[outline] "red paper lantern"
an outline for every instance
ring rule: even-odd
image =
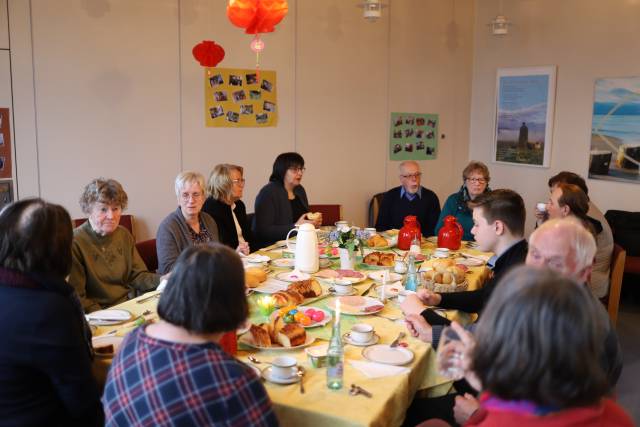
[[[227,8],[227,15],[230,21],[235,25],[241,28],[245,28],[245,33],[249,34],[266,33],[273,32],[277,24],[281,22],[288,12],[288,4],[286,0],[229,0]]]
[[[194,58],[204,67],[214,67],[223,60],[225,53],[224,49],[213,41],[205,40],[195,45],[192,51]]]

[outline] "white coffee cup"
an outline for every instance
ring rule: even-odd
[[[367,232],[370,237],[371,237],[377,234],[377,230],[376,229],[372,227],[367,227],[369,228],[365,228],[364,231]]]
[[[362,343],[366,343],[370,341],[373,337],[374,329],[371,325],[363,323],[360,323],[353,325],[350,331],[350,338],[355,342]]]
[[[336,279],[333,285],[334,288],[336,293],[339,294],[344,295],[349,294],[353,291],[353,286],[351,282],[343,279]]]
[[[295,358],[287,356],[280,356],[273,359],[272,363],[271,372],[272,376],[278,378],[283,379],[287,379],[292,377],[296,374],[297,361]]]
[[[546,203],[542,202],[538,202],[536,205],[536,209],[541,213],[546,212]]]

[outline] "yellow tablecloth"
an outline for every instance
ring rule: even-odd
[[[306,394],[299,393],[299,384],[281,385],[265,382],[265,386],[274,404],[275,411],[282,425],[345,426],[397,426],[402,423],[407,408],[417,390],[426,390],[427,395],[436,396],[445,394],[451,389],[451,382],[436,373],[435,353],[430,345],[408,336],[405,340],[415,357],[407,367],[411,369],[408,374],[372,379],[368,378],[350,365],[349,360],[364,360],[361,347],[345,345],[344,388],[338,392],[326,388],[326,368],[312,368],[302,349],[283,352],[288,355],[295,357],[306,370],[304,381]],[[341,328],[343,333],[348,331],[353,324],[361,322],[371,324],[380,338],[380,343],[390,343],[402,331],[406,331],[397,301],[390,300],[378,315],[352,316],[341,314]],[[113,308],[128,309],[136,318],[149,311],[145,317],[152,320],[156,315],[157,298],[141,303],[137,301],[153,294],[146,294]],[[260,360],[269,361],[284,351],[258,351],[239,344],[238,358],[246,363],[248,354],[257,354]],[[478,288],[485,278],[485,267],[472,268],[467,278],[470,290]],[[316,342],[328,340],[331,334],[330,324],[323,327],[308,329],[309,334],[317,338]],[[96,336],[117,329],[117,335],[124,335],[135,326],[130,323],[123,325],[97,328]],[[112,360],[98,358],[94,366],[97,377],[103,381]],[[252,322],[257,323],[267,320],[256,309],[256,294],[249,296]],[[373,393],[373,397],[351,396],[347,393],[352,382]],[[466,323],[470,320],[465,313],[447,312],[447,317]],[[368,279],[355,286],[360,295],[375,284]],[[325,308],[332,296],[307,305]],[[274,258],[282,255],[274,250],[262,253]],[[431,249],[427,243],[423,251],[428,253]],[[370,290],[372,296],[376,291]],[[276,269],[274,273],[283,271]]]

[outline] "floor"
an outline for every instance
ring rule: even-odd
[[[626,276],[622,294],[617,327],[618,336],[624,356],[624,367],[617,387],[618,401],[635,421],[636,425],[640,425],[640,285],[640,277]]]

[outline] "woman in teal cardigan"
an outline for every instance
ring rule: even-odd
[[[463,228],[464,231],[463,240],[470,241],[474,241],[474,236],[470,233],[473,226],[472,211],[468,206],[468,202],[473,201],[478,195],[490,191],[488,184],[490,180],[490,176],[488,168],[484,163],[476,161],[471,161],[465,168],[462,173],[463,183],[459,191],[449,196],[444,204],[435,228],[436,237],[443,224],[444,218],[449,215],[455,216]]]

